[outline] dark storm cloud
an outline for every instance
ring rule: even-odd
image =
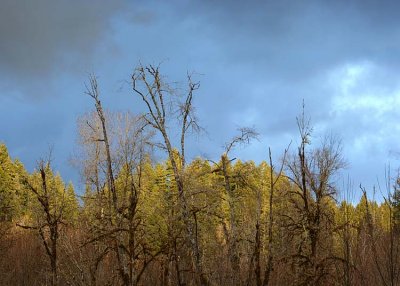
[[[3,89],[13,86],[18,89],[29,86],[38,92],[42,91],[38,82],[46,82],[51,74],[74,70],[78,65],[81,69],[84,63],[90,62],[99,42],[110,27],[110,21],[124,6],[122,1],[88,1],[67,0],[55,1],[48,0],[30,1],[21,1],[5,0],[0,3],[0,76],[4,79],[0,82]],[[33,94],[30,92],[23,91],[27,94]]]

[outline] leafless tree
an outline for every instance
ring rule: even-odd
[[[275,223],[274,202],[274,196],[276,188],[277,183],[283,176],[283,169],[286,163],[287,156],[290,144],[284,151],[283,158],[280,166],[278,171],[276,171],[272,158],[272,153],[270,147],[269,150],[270,178],[269,187],[269,203],[268,226],[268,233],[267,260],[265,270],[264,278],[262,281],[262,285],[265,286],[270,285],[270,277],[273,270],[274,259],[273,236],[273,228]],[[261,277],[260,265],[256,269],[256,274]],[[259,278],[257,281],[257,286],[261,285],[261,279]],[[259,233],[259,223],[257,223],[257,229]],[[260,233],[256,237],[260,241]]]
[[[132,75],[132,88],[134,92],[145,104],[147,108],[147,112],[144,116],[145,122],[162,136],[163,143],[158,146],[167,152],[172,168],[179,199],[183,222],[185,226],[187,239],[198,284],[205,285],[210,284],[203,270],[202,253],[196,234],[193,214],[190,209],[185,188],[184,171],[185,173],[185,141],[187,134],[190,130],[198,130],[199,128],[194,114],[193,101],[194,92],[200,87],[199,83],[193,81],[191,75],[188,75],[188,88],[183,101],[179,102],[176,96],[176,92],[164,79],[160,73],[159,66],[150,65],[146,66],[139,65],[134,71]],[[179,124],[180,133],[179,152],[175,149],[172,141],[173,135],[171,135],[168,129],[175,119],[180,119]],[[172,115],[174,112],[178,112],[177,116]]]
[[[60,198],[54,182],[51,181],[51,171],[50,160],[40,160],[37,167],[40,177],[40,182],[36,182],[31,178],[27,177],[23,179],[23,182],[32,193],[37,200],[40,206],[40,213],[36,215],[38,218],[36,224],[30,225],[23,223],[17,223],[17,226],[25,229],[29,229],[37,231],[45,248],[48,257],[50,261],[51,272],[52,276],[51,285],[58,285],[58,246],[61,226],[64,225],[64,213],[66,205],[65,190],[63,190]]]
[[[143,240],[144,234],[144,221],[138,217],[139,202],[142,191],[143,166],[148,158],[146,147],[151,135],[145,132],[145,123],[142,118],[135,118],[128,114],[117,114],[114,122],[107,117],[103,109],[100,99],[97,81],[95,77],[91,77],[86,93],[94,100],[97,116],[90,121],[86,121],[89,131],[89,142],[95,145],[94,160],[94,169],[91,181],[95,186],[97,192],[93,199],[99,198],[103,200],[104,194],[108,194],[108,211],[101,208],[98,217],[99,224],[95,225],[96,229],[92,233],[92,237],[86,241],[85,245],[96,243],[100,241],[106,241],[103,250],[95,261],[97,266],[111,249],[115,255],[119,275],[124,285],[137,285],[147,267],[162,250],[156,250],[149,247]],[[100,183],[100,171],[105,164],[105,183]],[[103,166],[100,158],[105,158]],[[103,143],[103,146],[99,146],[98,142]]]
[[[304,116],[304,106],[302,116],[297,119],[301,142],[296,156],[293,156],[287,165],[288,178],[294,185],[294,189],[289,192],[289,197],[295,212],[291,214],[285,214],[286,227],[294,241],[296,251],[290,258],[298,274],[296,280],[299,285],[321,285],[326,277],[330,276],[330,268],[333,262],[339,259],[329,252],[329,246],[334,228],[334,219],[330,205],[335,199],[337,192],[333,179],[339,170],[345,166],[341,150],[340,142],[333,137],[326,137],[320,147],[308,152],[307,147],[310,143],[312,129],[308,121]]]
[[[240,283],[239,275],[240,271],[240,259],[237,246],[239,239],[237,220],[237,203],[238,197],[236,193],[237,191],[233,186],[232,178],[233,174],[229,171],[231,162],[237,158],[229,159],[230,152],[238,145],[246,145],[250,143],[250,141],[257,138],[258,134],[255,129],[246,127],[244,128],[239,128],[239,134],[233,137],[230,141],[225,144],[224,152],[221,157],[220,164],[214,162],[216,169],[212,172],[221,172],[222,176],[224,180],[223,184],[228,203],[229,211],[229,227],[224,226],[227,242],[228,240],[228,253],[231,269],[230,277],[231,281],[231,285],[239,285]],[[241,176],[242,181],[246,181],[245,177]]]

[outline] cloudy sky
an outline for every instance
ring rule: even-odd
[[[36,160],[46,154],[49,146],[53,146],[54,165],[66,180],[72,180],[80,190],[78,171],[68,163],[76,145],[76,120],[78,116],[92,109],[92,102],[84,93],[88,75],[94,72],[98,77],[104,105],[109,110],[141,112],[144,106],[132,93],[127,82],[133,69],[139,62],[156,64],[162,62],[161,71],[172,81],[184,81],[187,71],[195,72],[202,85],[196,96],[195,103],[198,116],[207,133],[191,138],[189,151],[192,157],[200,155],[215,159],[221,153],[222,145],[232,137],[239,126],[253,126],[260,132],[260,140],[243,149],[234,150],[236,156],[257,161],[267,159],[267,149],[270,145],[277,158],[288,143],[293,139],[292,148],[298,143],[297,137],[296,116],[300,113],[303,99],[314,127],[313,141],[316,145],[324,133],[333,133],[340,137],[348,164],[345,174],[349,174],[356,186],[361,182],[369,188],[379,180],[383,181],[385,165],[389,163],[394,167],[399,166],[400,102],[400,5],[398,1],[222,1],[165,1],[47,0],[27,1],[2,0],[0,6],[0,141],[5,142],[12,156],[20,159],[32,171]]]

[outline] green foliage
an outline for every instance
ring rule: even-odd
[[[27,212],[28,217],[32,220],[38,222],[46,221],[46,214],[43,210],[43,206],[39,200],[42,199],[47,198],[50,214],[56,217],[60,217],[64,223],[74,223],[78,220],[79,208],[78,202],[72,183],[66,184],[64,183],[59,173],[55,174],[48,164],[45,169],[46,177],[46,189],[44,189],[40,171],[36,171],[27,177],[26,182],[37,191],[37,194],[33,194],[30,189],[26,185],[26,192],[30,192],[29,198],[30,196]]]
[[[26,206],[28,199],[28,197],[25,191],[24,187],[21,183],[21,178],[25,176],[26,172],[22,164],[17,160],[13,161],[10,157],[7,149],[4,144],[0,144],[0,221],[11,221],[15,219],[25,211],[24,209]]]

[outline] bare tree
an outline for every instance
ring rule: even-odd
[[[98,87],[96,77],[90,77],[90,85],[87,89],[87,94],[94,100],[97,114],[95,118],[85,121],[90,131],[88,143],[94,144],[95,148],[93,163],[94,171],[90,172],[92,176],[90,180],[94,185],[96,190],[95,199],[104,200],[104,194],[110,194],[106,200],[108,207],[108,211],[102,207],[98,216],[98,223],[85,245],[101,242],[105,242],[103,250],[95,261],[95,269],[110,250],[110,246],[117,262],[119,275],[124,285],[137,285],[147,267],[163,249],[152,249],[144,240],[145,233],[144,228],[145,222],[138,216],[140,197],[143,190],[142,181],[144,170],[143,166],[148,159],[146,147],[152,134],[145,132],[145,123],[142,118],[132,116],[128,114],[115,116],[114,122],[107,117],[100,102]],[[105,183],[100,182],[101,177],[100,172],[105,165]],[[103,143],[103,146],[99,146],[98,142]],[[104,158],[104,164],[102,164],[101,158]]]
[[[107,131],[106,120],[102,105],[100,100],[97,80],[95,76],[91,76],[89,79],[90,83],[86,88],[87,89],[86,94],[90,96],[94,100],[97,113],[100,123],[101,137],[96,139],[96,141],[103,142],[106,156],[106,176],[107,190],[111,197],[109,201],[109,217],[108,221],[112,227],[108,234],[117,234],[110,237],[113,238],[113,246],[118,262],[118,270],[121,278],[125,285],[129,285],[129,279],[128,270],[122,259],[122,251],[120,247],[120,231],[118,227],[113,219],[113,213],[120,217],[119,213],[117,191],[116,192],[114,172],[112,167],[111,150]],[[98,238],[89,240],[91,242],[96,241]],[[104,237],[103,233],[100,237]],[[87,124],[91,127],[90,123]]]
[[[298,274],[296,279],[299,285],[320,285],[329,274],[332,263],[338,259],[329,251],[331,238],[334,230],[334,219],[330,205],[334,202],[337,191],[333,180],[338,171],[346,165],[342,157],[340,142],[333,137],[326,137],[320,147],[308,152],[307,147],[310,143],[311,129],[309,122],[305,117],[303,108],[303,115],[297,119],[301,142],[297,153],[287,165],[288,171],[288,178],[294,185],[294,189],[288,193],[295,213],[284,215],[286,227],[294,241],[296,251],[290,258]]]
[[[265,270],[264,278],[262,284],[264,286],[270,285],[270,277],[273,270],[274,260],[273,236],[273,228],[275,223],[274,202],[274,197],[276,186],[278,182],[283,176],[283,169],[286,163],[286,159],[290,145],[284,150],[283,158],[280,166],[278,171],[276,171],[272,158],[272,153],[270,147],[269,150],[270,178],[269,186],[269,203],[268,226],[268,233],[267,260]],[[260,265],[256,269],[256,274],[261,277]],[[256,242],[260,240],[260,233],[256,237]],[[261,285],[261,279],[259,278],[257,281],[257,285]],[[259,233],[259,223],[257,223],[257,230]]]
[[[188,90],[182,103],[177,101],[175,90],[164,80],[159,70],[159,66],[150,65],[146,66],[139,65],[132,75],[132,88],[135,94],[140,97],[147,107],[147,112],[143,117],[149,125],[162,136],[163,142],[160,147],[167,152],[172,168],[178,194],[182,216],[186,231],[186,235],[192,258],[195,273],[199,284],[204,285],[209,284],[208,280],[203,271],[202,252],[196,234],[193,213],[191,213],[186,194],[184,181],[185,161],[185,141],[187,133],[192,129],[197,130],[199,129],[194,113],[192,101],[194,93],[201,85],[197,82],[193,82],[191,75],[188,75]],[[172,136],[169,132],[168,128],[168,124],[172,124],[171,120],[179,118],[180,120],[180,150],[176,151],[171,140]],[[178,112],[177,118],[172,116],[172,112]]]
[[[253,128],[238,128],[239,134],[233,137],[229,142],[225,144],[225,148],[224,152],[221,156],[220,164],[214,162],[216,169],[212,172],[221,172],[223,179],[224,179],[223,184],[228,203],[229,211],[229,227],[226,227],[224,222],[224,226],[227,242],[228,240],[228,254],[230,262],[231,271],[230,275],[231,285],[239,285],[240,283],[239,275],[240,271],[240,259],[237,247],[239,239],[237,220],[237,202],[238,198],[236,193],[237,191],[233,186],[232,176],[233,176],[229,170],[231,162],[237,158],[229,159],[230,152],[238,145],[245,145],[249,144],[251,140],[257,138],[258,134]],[[247,180],[244,176],[240,176],[243,182]]]
[[[94,100],[97,113],[101,124],[102,138],[98,138],[97,141],[104,142],[105,151],[106,155],[107,175],[107,183],[109,192],[111,192],[112,196],[112,202],[115,210],[119,209],[118,208],[117,203],[117,194],[115,186],[115,178],[113,172],[111,156],[111,152],[109,140],[107,132],[106,120],[102,105],[100,100],[98,86],[96,76],[92,76],[89,78],[90,84],[87,88],[86,94],[90,96]]]
[[[23,223],[17,223],[17,226],[25,229],[29,229],[37,231],[45,248],[48,257],[50,261],[51,273],[51,285],[58,285],[58,281],[59,277],[58,272],[58,245],[60,234],[60,227],[65,224],[64,215],[67,200],[65,186],[58,186],[54,178],[53,172],[50,165],[50,158],[48,161],[40,160],[38,163],[38,178],[33,177],[29,178],[27,177],[23,179],[24,183],[34,196],[39,203],[40,213],[37,214],[36,224],[32,225],[28,225]],[[62,187],[62,190],[58,190],[58,188]]]

